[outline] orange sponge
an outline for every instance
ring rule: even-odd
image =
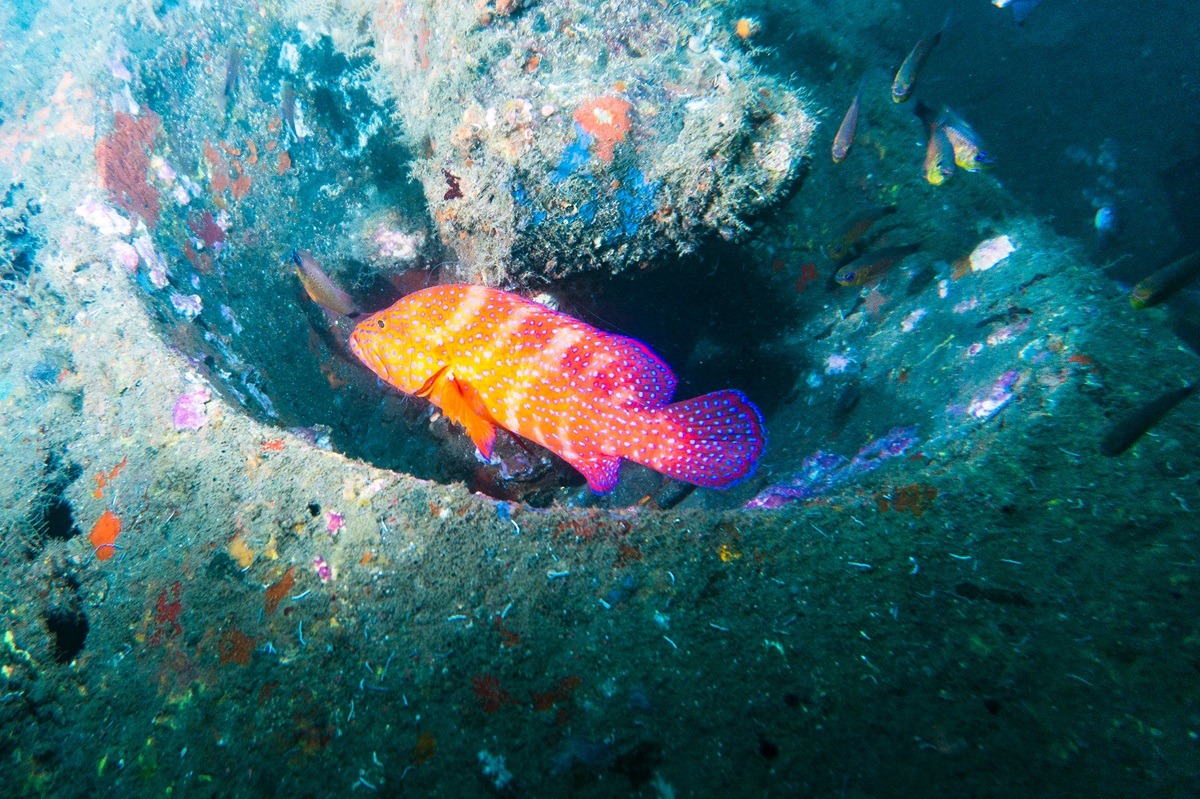
[[[110,559],[116,552],[115,542],[120,534],[122,526],[121,520],[110,510],[106,510],[94,524],[89,535],[89,540],[94,548],[97,559],[103,561]]]
[[[604,96],[584,102],[574,113],[574,120],[594,139],[595,155],[605,162],[612,162],[614,145],[623,140],[631,128],[630,112],[633,105],[618,96]]]

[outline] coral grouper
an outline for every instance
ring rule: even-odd
[[[463,425],[482,455],[490,458],[497,425],[534,441],[561,456],[585,476],[592,490],[605,493],[617,484],[619,462],[626,458],[683,481],[707,487],[725,488],[751,473],[766,444],[759,410],[738,390],[721,391],[669,405],[677,382],[669,367],[641,342],[601,331],[576,319],[510,293],[480,286],[448,285],[418,291],[360,322],[349,340],[354,354],[382,379],[405,392],[430,399],[451,420]]]

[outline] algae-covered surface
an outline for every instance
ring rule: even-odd
[[[942,7],[899,14],[890,3],[628,5],[605,23],[601,5],[494,1],[373,10],[359,5],[21,4],[1,9],[0,206],[0,795],[7,796],[1051,796],[1195,796],[1200,760],[1197,415],[1194,288],[1147,309],[1132,307],[1128,284],[1182,254],[1191,231],[1151,225],[1191,211],[1175,180],[1148,190],[1139,164],[1193,159],[1173,129],[1116,157],[1102,129],[1079,146],[1080,185],[1030,181],[1011,136],[980,85],[1003,45],[1019,65],[1045,57],[1086,22],[1048,2],[1017,27],[1010,9],[963,3],[919,74],[918,100],[953,107],[996,144],[991,170],[926,180],[927,126],[889,93],[894,72],[914,44],[941,24]],[[736,386],[762,410],[769,443],[755,473],[726,490],[694,489],[628,463],[614,492],[598,496],[557,456],[502,435],[490,463],[423,399],[389,390],[344,347],[354,319],[333,289],[312,289],[300,250],[364,313],[425,286],[484,277],[655,349],[679,376],[678,399]],[[505,245],[478,246],[484,206],[521,204],[525,187],[501,175],[542,165],[547,186],[572,149],[590,165],[568,190],[637,200],[629,164],[675,165],[690,195],[653,194],[633,231],[619,214],[565,220],[572,242],[600,239],[578,271],[538,262],[561,246],[505,217]],[[542,91],[557,107],[601,92],[628,105],[633,127],[597,152],[567,123],[536,128],[537,154],[502,161],[529,123],[503,113]],[[430,193],[440,162],[496,181],[467,224],[443,218],[460,198]],[[860,127],[848,158],[834,165],[828,151],[846,107],[861,89]],[[712,106],[785,91],[717,136]],[[415,124],[418,84],[472,95]],[[693,151],[660,138],[692,123],[724,144]],[[398,19],[427,27],[389,31],[393,74],[379,79],[375,38]],[[787,136],[798,163],[769,160],[770,137]],[[1111,205],[1125,226],[1094,231],[1093,213]],[[777,180],[759,199],[744,181],[761,168]],[[439,151],[464,123],[476,150]],[[849,280],[842,245],[876,276]],[[1038,218],[1048,208],[1073,209],[1086,224]],[[692,253],[667,255],[685,228]]]

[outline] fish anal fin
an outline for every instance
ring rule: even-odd
[[[617,484],[620,461],[619,457],[596,454],[598,455],[580,455],[567,459],[571,466],[581,473],[587,481],[589,488],[596,493],[606,493],[614,488]]]
[[[440,400],[439,405],[447,418],[463,427],[481,454],[490,461],[496,433],[495,423],[478,394],[469,384],[443,371],[437,375],[429,393]]]

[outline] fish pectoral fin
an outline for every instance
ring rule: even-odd
[[[437,376],[436,382],[440,387],[440,407],[447,418],[463,427],[481,454],[490,461],[496,434],[495,424],[478,394],[470,385],[451,376],[445,376],[445,368]],[[434,393],[436,389],[431,385],[430,394]]]
[[[423,383],[421,387],[414,392],[415,396],[427,399],[431,398],[435,387],[441,379],[447,373],[448,366],[443,366]]]
[[[620,458],[614,456],[598,455],[579,455],[567,459],[570,464],[586,478],[589,488],[596,493],[605,493],[613,489],[617,485],[620,462]]]

